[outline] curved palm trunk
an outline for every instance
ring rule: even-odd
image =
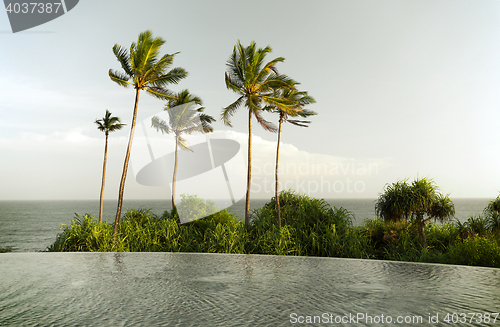
[[[175,148],[175,153],[174,170],[172,184],[172,208],[176,213],[175,194],[176,179],[178,160],[178,137],[176,134],[175,141],[176,139]]]
[[[279,189],[278,191],[279,185],[278,175],[279,161],[279,153],[280,145],[282,120],[282,115],[280,114],[278,133],[277,149],[276,156],[276,160],[275,181],[275,194],[277,209],[277,213],[279,225],[280,229],[281,227],[281,214],[279,198]]]
[[[118,227],[120,219],[123,200],[124,189],[130,155],[136,120],[140,89],[136,88],[136,93],[134,109],[130,135],[124,165],[122,176],[120,184],[119,193],[117,212],[115,219],[113,235],[113,243],[117,242],[116,241],[116,235],[118,231]]]
[[[100,199],[99,218],[99,222],[102,222],[103,201],[103,194],[105,183],[105,176],[106,168],[107,156],[108,136],[108,132],[106,132],[105,135],[105,145],[104,158],[103,169],[102,182],[100,195]]]
[[[249,111],[249,125],[248,123],[249,128],[248,149],[248,161],[247,182],[246,202],[245,209],[245,229],[248,230],[249,220],[249,208],[250,198],[251,176],[251,154],[252,132],[252,112],[250,108]]]

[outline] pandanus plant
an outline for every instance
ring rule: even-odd
[[[375,208],[377,215],[387,221],[413,220],[417,224],[419,236],[423,247],[427,247],[425,231],[425,224],[432,219],[443,221],[447,220],[454,216],[455,212],[454,204],[449,198],[449,194],[445,196],[440,193],[433,180],[425,178],[417,178],[409,185],[406,179],[386,186],[384,191],[377,200]]]

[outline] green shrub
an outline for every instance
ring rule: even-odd
[[[280,192],[282,227],[278,226],[275,197],[260,209],[252,211],[249,231],[245,230],[243,222],[226,210],[219,211],[197,220],[181,225],[176,211],[165,212],[160,217],[143,208],[127,210],[119,226],[116,242],[113,244],[113,225],[106,222],[98,222],[94,216],[87,214],[81,216],[77,215],[70,225],[64,225],[48,251],[143,251],[221,253],[253,253],[279,255],[312,256],[378,259],[417,262],[429,262],[500,267],[500,232],[495,221],[499,219],[495,210],[484,216],[471,217],[464,224],[457,220],[453,223],[430,223],[425,225],[428,247],[424,249],[419,239],[417,223],[411,221],[385,222],[379,219],[367,220],[363,226],[352,227],[352,214],[343,208],[331,208],[323,199],[316,199],[289,191]],[[195,215],[204,215],[214,210],[215,206],[194,196],[183,196],[181,203]]]
[[[270,202],[252,213],[252,223],[249,231],[251,239],[250,253],[275,254],[350,257],[354,254],[358,257],[367,258],[371,257],[366,248],[368,241],[363,234],[353,231],[352,224],[352,215],[343,208],[332,208],[322,199],[315,199],[306,195],[296,194],[291,191],[284,191],[279,194],[281,210],[282,225],[279,229],[276,208],[276,199],[272,198]]]
[[[470,216],[466,223],[465,224],[466,228],[468,228],[470,232],[476,235],[485,235],[488,230],[488,225],[487,220],[483,217],[479,215],[477,216]]]
[[[474,237],[469,237],[461,242],[457,242],[450,246],[447,252],[443,257],[443,262],[452,264],[480,266],[495,267],[500,268],[500,247],[497,239],[493,237],[483,237],[478,236]]]

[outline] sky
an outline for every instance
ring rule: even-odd
[[[104,199],[117,199],[118,191],[134,104],[134,91],[119,86],[109,79],[108,69],[122,69],[111,51],[114,44],[129,48],[141,32],[148,30],[167,41],[161,48],[161,54],[181,52],[175,56],[173,67],[184,67],[190,76],[169,88],[175,92],[186,88],[203,100],[205,112],[216,118],[213,134],[206,137],[231,139],[240,143],[239,159],[245,163],[248,116],[243,107],[232,117],[233,127],[225,126],[220,120],[221,109],[237,99],[237,95],[225,87],[226,62],[238,40],[245,46],[254,40],[258,47],[270,46],[273,50],[265,59],[286,58],[275,68],[301,83],[298,87],[316,98],[316,103],[306,108],[318,112],[307,129],[287,124],[283,126],[280,160],[281,187],[324,198],[376,198],[388,183],[407,178],[431,177],[443,193],[455,198],[495,198],[500,190],[500,91],[500,1],[444,0],[373,1],[357,0],[268,1],[190,0],[177,1],[81,0],[75,8],[55,20],[22,32],[12,33],[6,12],[0,13],[1,64],[0,89],[0,200],[99,199],[105,136],[94,123],[107,109],[128,125],[123,130],[110,134]],[[254,122],[252,198],[269,198],[273,195],[274,169],[277,135],[264,130]],[[136,182],[133,166],[128,174],[124,199],[162,199],[171,197],[169,186],[145,186]],[[138,122],[161,112],[165,103],[142,92],[139,99]],[[213,185],[203,179],[196,183],[211,194]],[[277,116],[266,114],[266,119],[277,123]],[[245,183],[246,173],[240,170],[241,183]],[[164,136],[165,147],[174,145]]]

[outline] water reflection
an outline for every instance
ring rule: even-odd
[[[438,325],[427,322],[429,315],[439,314],[441,324],[446,313],[476,312],[483,313],[499,310],[500,304],[500,277],[498,269],[349,259],[179,253],[13,253],[0,256],[0,326],[130,326],[291,326],[291,316],[338,316],[362,314],[392,316],[422,316],[424,325]],[[361,321],[358,326],[375,325]]]

